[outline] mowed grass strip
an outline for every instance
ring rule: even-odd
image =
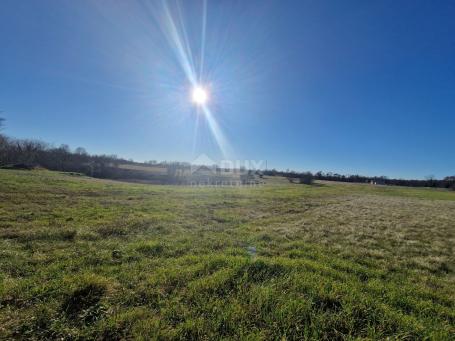
[[[20,171],[0,170],[0,338],[61,339],[242,339],[328,339],[383,338],[448,340],[455,336],[455,234],[455,193],[437,190],[329,183],[321,183],[311,186],[287,183],[284,179],[269,178],[266,185],[253,188],[200,188],[130,184],[44,171]]]

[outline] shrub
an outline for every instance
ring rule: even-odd
[[[309,172],[305,173],[302,173],[299,178],[299,182],[300,184],[304,184],[311,185],[313,183],[314,179],[313,175]]]

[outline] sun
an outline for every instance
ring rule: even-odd
[[[197,86],[193,88],[192,93],[192,100],[195,104],[199,105],[203,105],[207,103],[208,99],[208,94],[206,90],[202,87],[201,86]]]

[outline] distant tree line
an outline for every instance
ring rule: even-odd
[[[359,183],[368,183],[382,185],[411,186],[414,187],[424,187],[445,188],[455,190],[455,176],[449,176],[438,180],[431,176],[428,177],[424,180],[393,179],[383,176],[377,176],[371,177],[359,175],[344,175],[336,173],[327,172],[327,173],[320,171],[316,173],[306,172],[284,171],[272,170],[261,171],[263,175],[272,176],[282,176],[291,179],[295,179],[300,183],[305,183],[310,184],[314,180],[338,181],[342,182]]]
[[[0,134],[0,168],[25,169],[30,169],[38,167],[56,171],[79,173],[97,178],[135,180],[136,181],[152,181],[155,183],[166,183],[173,184],[186,181],[182,176],[182,172],[191,173],[191,164],[186,162],[167,161],[163,162],[151,161],[140,163],[120,158],[116,155],[92,155],[87,153],[85,149],[81,147],[71,150],[69,146],[64,144],[56,147],[41,141],[28,139],[21,139],[11,138],[4,135]],[[149,168],[154,169],[161,168],[165,170],[165,174],[151,172]],[[4,120],[0,119],[0,130]],[[216,174],[219,175],[222,171],[217,169]]]
[[[0,166],[4,167],[21,168],[25,168],[42,167],[51,170],[82,173],[90,176],[104,178],[109,178],[113,177],[116,167],[120,164],[131,163],[131,161],[118,158],[116,155],[89,155],[84,148],[80,147],[72,151],[69,146],[64,144],[56,147],[41,141],[28,139],[16,139],[0,134]],[[0,118],[0,131],[3,126],[4,119]]]
[[[122,179],[132,178],[139,179],[146,179],[150,177],[149,173],[118,167],[126,164],[148,166],[155,166],[159,165],[166,168],[168,174],[164,175],[169,179],[176,176],[180,170],[190,169],[190,164],[183,162],[165,162],[149,161],[145,163],[137,163],[133,161],[120,158],[115,155],[91,155],[82,147],[71,150],[67,144],[56,147],[37,140],[10,138],[0,133],[0,161],[0,167],[26,168],[41,167],[51,170],[81,173],[89,176],[101,178]],[[315,180],[322,180],[361,183],[422,187],[449,188],[455,190],[455,176],[450,176],[440,180],[430,176],[423,180],[390,179],[384,176],[376,177],[370,177],[358,175],[343,175],[330,172],[326,173],[322,172],[313,173],[309,172],[280,171],[274,169],[256,172],[261,175],[276,176],[283,176],[294,182],[305,184],[311,184]],[[252,171],[243,170],[244,177],[249,179],[252,175]],[[228,170],[217,168],[215,173],[220,174]],[[4,119],[0,117],[0,132],[4,124]]]
[[[0,166],[7,167],[22,168],[43,167],[47,169],[68,172],[77,172],[96,177],[109,177],[108,169],[116,166],[120,163],[128,163],[128,161],[117,158],[115,155],[89,155],[83,148],[79,147],[73,151],[66,145],[55,147],[40,141],[23,139],[14,139],[3,136],[0,136]]]

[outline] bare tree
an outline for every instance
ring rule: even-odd
[[[74,152],[76,153],[74,154],[81,155],[88,155],[88,154],[85,148],[81,147],[77,147]]]
[[[0,165],[5,164],[7,164],[6,163],[8,159],[8,145],[9,145],[7,137],[1,134],[0,135]],[[4,124],[5,119],[1,117],[0,118],[0,132],[3,130]]]
[[[428,186],[433,187],[435,187],[436,181],[435,181],[436,179],[434,175],[427,175],[425,178],[428,183]]]

